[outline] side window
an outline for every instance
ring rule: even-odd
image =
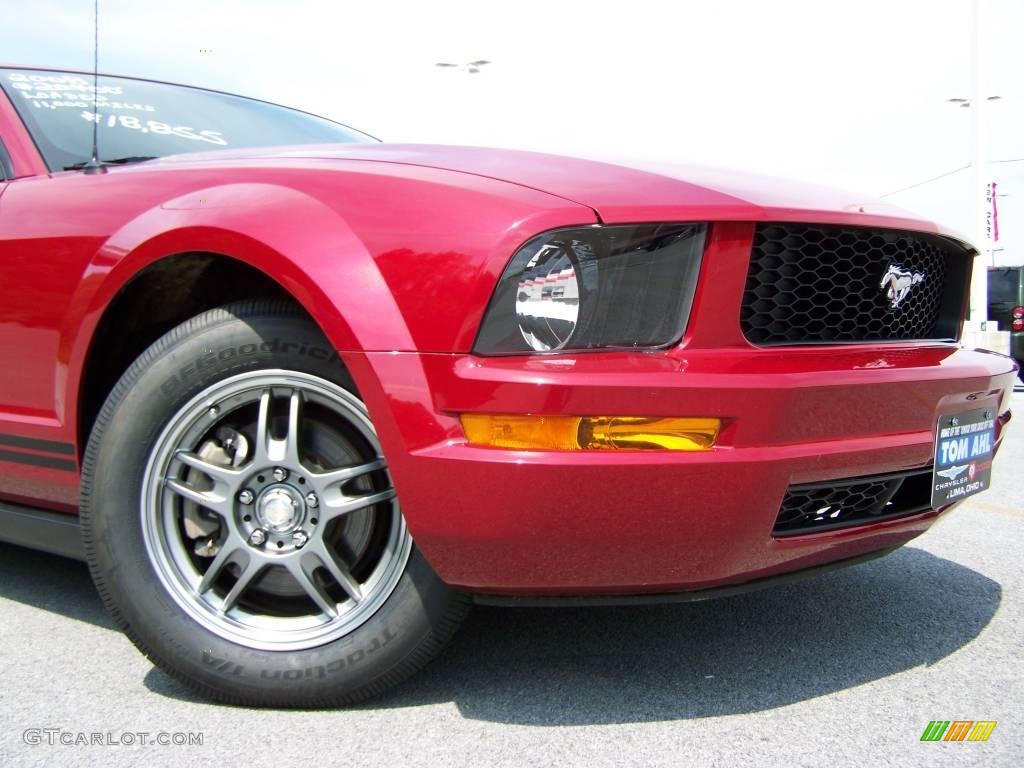
[[[14,178],[13,164],[4,144],[2,138],[0,138],[0,181],[3,181]]]

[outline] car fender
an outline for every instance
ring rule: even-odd
[[[168,256],[190,252],[207,252],[237,259],[274,279],[309,313],[341,356],[372,416],[386,456],[399,458],[391,464],[395,483],[401,492],[405,468],[401,458],[418,448],[446,440],[459,432],[456,418],[437,413],[430,399],[431,388],[416,353],[422,351],[407,323],[409,307],[398,306],[394,289],[379,269],[380,257],[415,249],[414,237],[408,249],[393,248],[397,241],[369,246],[365,235],[378,233],[364,220],[359,233],[350,225],[345,205],[310,195],[293,187],[259,182],[209,186],[192,190],[142,212],[114,232],[103,244],[89,264],[68,311],[62,339],[68,361],[65,393],[67,413],[75,424],[82,372],[103,312],[123,288],[146,267]],[[556,198],[498,182],[462,177],[475,187],[499,185],[512,190],[516,202],[507,205],[498,194],[484,206],[495,211],[490,220],[504,223],[485,239],[495,245],[488,252],[440,254],[447,257],[445,270],[464,260],[464,271],[482,286],[473,303],[483,309],[499,271],[521,241],[551,226],[594,223],[593,211],[564,201],[534,210],[523,203]],[[462,318],[460,332],[464,343],[472,338],[472,323]],[[428,324],[432,320],[413,307],[412,317]],[[413,205],[399,196],[391,201],[395,208]],[[365,206],[352,205],[352,216],[365,215]],[[408,211],[376,212],[376,216],[401,216]],[[431,418],[416,418],[425,409],[431,410]],[[415,514],[409,514],[410,526],[416,532]]]
[[[61,347],[67,352],[67,382],[63,388],[64,405],[72,424],[77,418],[77,399],[86,360],[104,311],[133,277],[159,260],[181,253],[204,252],[230,257],[255,268],[279,283],[313,318],[339,353],[368,349],[411,350],[412,342],[405,320],[366,247],[338,213],[322,202],[293,188],[263,183],[237,183],[196,189],[144,211],[112,234],[87,266],[66,315]]]

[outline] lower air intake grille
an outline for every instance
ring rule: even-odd
[[[777,537],[805,534],[888,519],[912,514],[930,509],[932,469],[928,468],[911,472],[790,486],[785,497],[772,532]]]

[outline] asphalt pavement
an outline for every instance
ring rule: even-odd
[[[957,765],[1016,766],[1024,763],[1024,557],[1024,394],[1016,394],[1017,419],[994,466],[994,487],[951,514],[916,541],[886,558],[787,586],[712,602],[632,608],[476,609],[444,656],[401,688],[356,709],[312,712],[247,710],[207,704],[154,668],[112,627],[82,564],[2,544],[0,553],[0,766],[188,765],[304,766],[445,765],[488,766],[684,766]],[[919,741],[930,720],[997,720],[987,742],[933,743]],[[142,741],[201,732],[202,745],[141,745]],[[79,735],[135,744],[79,744]]]

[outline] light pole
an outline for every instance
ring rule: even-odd
[[[988,148],[987,113],[990,100],[985,93],[985,51],[983,41],[983,7],[986,0],[972,0],[971,19],[972,96],[967,105],[971,108],[972,174],[972,206],[974,213],[974,235],[978,253],[973,266],[969,317],[975,331],[981,329],[981,323],[987,321],[987,266],[991,261],[992,243],[987,224],[988,204],[986,200],[988,189]]]
[[[973,175],[972,193],[974,200],[975,223],[978,253],[973,266],[970,311],[970,319],[980,331],[980,323],[987,321],[987,266],[990,262],[991,239],[986,226],[986,194],[988,181],[987,122],[988,101],[984,91],[985,82],[982,7],[985,0],[972,0],[972,90],[971,109],[972,117]]]
[[[990,180],[988,166],[988,113],[989,103],[1001,97],[985,95],[985,52],[983,42],[983,28],[982,11],[985,0],[971,0],[971,98],[953,98],[948,100],[971,110],[971,208],[973,217],[972,236],[979,253],[973,264],[969,319],[975,330],[980,330],[980,323],[987,321],[987,267],[991,262],[992,239],[988,219],[991,204],[988,198]]]
[[[1009,352],[1009,334],[1004,332],[995,333],[987,327],[988,306],[987,269],[992,260],[993,241],[991,228],[994,223],[991,219],[994,189],[990,185],[988,162],[988,110],[991,103],[1001,97],[986,95],[985,58],[983,14],[987,0],[971,0],[971,98],[956,98],[948,100],[971,110],[971,208],[973,216],[972,237],[978,253],[972,266],[972,274],[969,319],[965,324],[962,342],[966,347],[977,346],[1001,351],[1005,354]]]
[[[445,62],[437,62],[434,66],[442,68],[457,68],[469,74],[475,74],[480,72],[482,67],[491,63],[489,60],[476,60],[476,61],[460,64]]]

